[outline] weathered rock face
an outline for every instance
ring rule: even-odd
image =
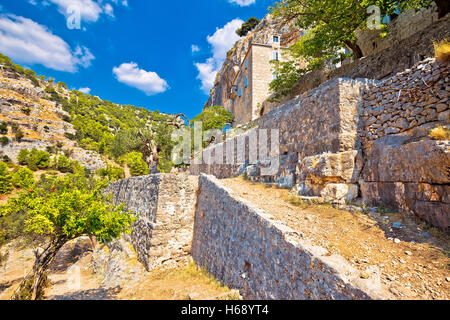
[[[156,267],[174,267],[177,261],[188,258],[192,239],[194,215],[198,177],[193,176],[166,174],[154,175],[130,178],[110,185],[106,192],[111,193],[116,204],[125,203],[128,209],[134,212],[139,220],[133,225],[134,229],[128,238],[137,252],[138,260],[143,263],[146,269],[150,270]]]
[[[360,273],[341,256],[334,254],[330,255],[326,249],[312,245],[280,221],[276,221],[271,215],[256,207],[251,203],[234,195],[232,191],[222,186],[214,177],[202,175],[199,181],[199,193],[195,215],[195,226],[192,247],[192,255],[197,264],[204,267],[218,279],[229,286],[238,289],[245,299],[273,299],[288,300],[311,299],[317,300],[330,299],[334,300],[355,299],[389,299],[390,295],[379,280],[360,279]]]
[[[217,74],[215,79],[214,86],[211,90],[209,99],[206,105],[208,106],[212,106],[216,105],[225,106],[226,99],[226,93],[229,89],[230,83],[234,79],[245,56],[252,42],[253,43],[269,43],[269,37],[274,33],[281,35],[281,41],[283,46],[291,43],[293,38],[295,40],[298,35],[298,29],[292,24],[286,24],[282,19],[274,19],[268,14],[258,25],[255,29],[250,32],[247,36],[237,41],[233,48],[228,52],[227,57]]]

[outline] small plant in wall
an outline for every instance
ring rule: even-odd
[[[450,129],[446,127],[439,126],[431,130],[429,136],[435,140],[450,140]]]
[[[440,42],[434,42],[435,55],[436,59],[440,62],[449,62],[450,60],[450,43],[449,39],[445,39]]]

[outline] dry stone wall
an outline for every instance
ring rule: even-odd
[[[251,180],[278,184],[282,187],[293,187],[300,196],[319,198],[317,200],[342,204],[360,197],[367,203],[387,205],[396,209],[416,214],[436,226],[449,231],[450,223],[449,189],[450,181],[450,142],[435,140],[429,135],[431,130],[439,126],[450,128],[449,98],[450,94],[449,76],[450,66],[449,62],[441,63],[429,58],[404,71],[382,81],[358,79],[333,79],[276,109],[249,125],[245,135],[250,136],[260,129],[280,129],[279,171],[271,175],[262,175],[262,169],[273,164],[275,157],[260,158],[256,163],[249,163],[248,146],[245,151],[247,160],[228,165],[224,154],[223,164],[213,162],[198,164],[192,161],[191,174],[207,173],[223,178],[245,174]],[[221,144],[214,145],[204,151],[203,158],[220,153],[221,148],[226,150],[227,144],[236,145],[240,137],[235,136]]]
[[[106,192],[111,193],[116,204],[125,203],[128,209],[132,211],[138,218],[134,225],[134,229],[127,239],[133,244],[139,260],[149,270],[159,267],[173,267],[179,261],[187,258],[191,246],[193,230],[193,225],[198,177],[193,176],[166,174],[153,175],[130,178],[110,185]]]
[[[432,59],[427,59],[410,69],[379,83],[364,94],[361,112],[361,124],[359,132],[363,146],[365,160],[361,178],[362,197],[368,203],[383,203],[405,211],[414,213],[424,218],[433,224],[447,230],[450,226],[450,203],[449,199],[450,189],[450,141],[431,140],[430,130],[438,126],[450,128],[450,111],[449,107],[450,87],[449,77],[450,63],[440,63]]]
[[[275,220],[268,214],[251,203],[234,195],[230,190],[222,186],[215,177],[201,175],[199,182],[199,192],[195,217],[195,224],[192,248],[192,255],[197,264],[204,267],[218,279],[230,287],[238,289],[245,299],[283,299],[287,300],[312,299],[318,300],[327,299],[389,299],[389,294],[379,281],[360,278],[360,274],[342,257],[334,254],[330,255],[326,249],[312,245],[300,237],[297,233],[280,222]]]
[[[235,176],[245,173],[251,180],[276,183],[283,187],[292,187],[297,184],[302,195],[313,196],[319,196],[329,183],[336,183],[347,191],[339,200],[344,202],[347,197],[354,199],[358,194],[358,189],[355,185],[360,168],[356,166],[359,153],[353,151],[357,149],[359,142],[357,138],[358,115],[357,108],[363,91],[376,82],[364,79],[334,79],[323,84],[317,88],[307,92],[283,106],[258,119],[256,127],[239,136],[234,137],[220,144],[213,145],[203,152],[203,162],[194,159],[191,164],[191,174],[203,173],[212,174],[220,178]],[[259,134],[259,129],[267,130],[269,137],[272,130],[279,130],[279,150],[270,150],[271,142],[267,146],[270,151],[275,151],[272,157],[270,153],[265,157],[260,157],[257,162],[250,163],[250,145],[254,146],[256,142],[248,142],[245,151],[245,161],[238,161],[237,154],[238,141],[244,137],[249,137]],[[332,167],[323,171],[309,174],[301,168],[307,166],[306,162],[320,154]],[[234,164],[227,163],[225,150],[221,162],[206,163],[205,159],[209,159],[230,147],[234,150]],[[261,174],[264,168],[276,166],[273,159],[279,159],[279,170],[265,176]],[[339,179],[339,170],[345,171],[345,175]],[[330,192],[334,192],[335,186],[331,186]],[[315,164],[321,159],[312,159]],[[330,159],[336,154],[337,159]]]

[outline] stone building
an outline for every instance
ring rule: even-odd
[[[273,70],[270,60],[283,60],[283,51],[295,42],[303,34],[298,28],[282,19],[275,19],[268,15],[246,36],[240,39],[228,53],[226,59],[217,74],[214,85],[211,91],[207,106],[220,105],[231,111],[236,118],[235,125],[246,123],[259,117],[260,112],[259,105],[269,97],[269,85],[274,77]]]
[[[262,112],[261,107],[263,102],[269,95],[269,85],[272,80],[276,78],[271,62],[272,60],[283,61],[283,51],[287,49],[287,44],[284,37],[277,33],[272,33],[267,42],[257,41],[252,42],[241,63],[234,78],[231,82],[224,104],[225,109],[231,112],[235,115],[235,124],[247,123],[260,117]]]

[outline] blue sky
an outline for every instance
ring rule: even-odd
[[[165,1],[143,0],[0,0],[0,52],[10,56],[14,61],[45,75],[67,83],[70,89],[89,88],[91,94],[121,104],[130,104],[169,113],[183,112],[190,118],[201,112],[216,71],[220,66],[227,51],[239,37],[233,32],[242,22],[253,16],[261,19],[267,12],[267,8],[275,2],[271,0],[178,0]]]

